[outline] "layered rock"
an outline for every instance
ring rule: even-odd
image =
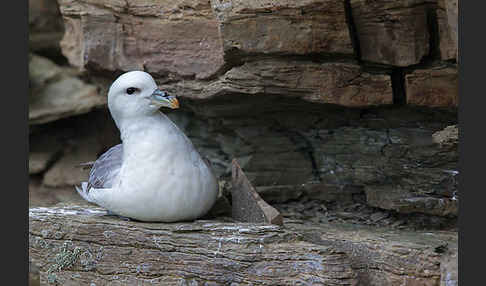
[[[458,53],[458,0],[437,0],[438,7],[437,11],[438,23],[438,30],[440,43],[440,49],[441,59],[446,60],[454,59],[459,60]]]
[[[232,1],[213,0],[211,3],[216,16],[220,23],[220,31],[225,54],[230,57],[259,54],[299,55],[331,53],[338,54],[353,54],[353,49],[346,20],[345,10],[342,1],[336,0],[316,0],[294,1],[289,0],[277,1],[256,1],[230,0]]]
[[[58,119],[86,113],[97,107],[101,107],[106,105],[107,97],[99,94],[96,86],[84,82],[78,78],[78,74],[69,67],[61,67],[46,58],[31,54],[29,57],[29,79],[31,86],[29,100],[29,124],[39,124],[57,120]]]
[[[457,170],[457,146],[436,142],[433,135],[454,122],[454,114],[438,112],[434,115],[408,108],[380,108],[364,112],[308,103],[295,99],[275,98],[265,101],[252,98],[234,96],[222,101],[198,102],[187,102],[194,114],[171,113],[171,117],[189,135],[200,151],[208,155],[220,176],[227,174],[231,158],[237,158],[256,189],[264,191],[263,198],[271,202],[278,202],[285,198],[294,198],[304,193],[316,198],[331,201],[352,201],[354,195],[367,194],[370,205],[406,213],[417,212],[439,215],[457,215],[457,201],[453,201],[453,194],[458,190],[454,175]],[[394,194],[399,194],[406,207],[391,206],[389,202]],[[432,208],[420,200],[430,201],[437,205]],[[192,119],[182,121],[187,115]],[[204,117],[210,120],[204,123]],[[279,197],[277,191],[283,193]]]
[[[59,202],[71,202],[83,207],[36,208],[30,210],[29,249],[31,279],[42,283],[79,284],[136,283],[189,284],[267,284],[318,283],[330,285],[457,285],[458,143],[457,106],[457,0],[364,1],[308,0],[301,1],[179,0],[174,1],[58,0],[66,31],[61,43],[62,51],[72,67],[61,66],[35,55],[30,56],[30,106],[29,203],[31,207],[50,206]],[[233,189],[229,181],[232,159],[236,158],[259,195],[277,209],[285,219],[283,227],[235,223],[224,216],[231,208],[222,196],[205,221],[167,225],[129,222],[106,216],[104,211],[93,207],[79,197],[72,186],[86,180],[89,172],[78,165],[92,160],[121,140],[107,109],[94,110],[105,106],[107,89],[118,74],[133,69],[145,70],[153,75],[160,87],[179,97],[181,109],[164,111],[190,138],[198,150],[211,161],[224,195]],[[59,26],[44,23],[54,23],[59,12],[45,12],[45,19],[32,12],[29,24],[34,32],[44,25],[51,35]],[[53,6],[44,0],[33,3],[34,9],[54,11]]]
[[[54,208],[37,208],[29,210],[29,257],[32,268],[39,269],[40,282],[67,285],[94,283],[98,284],[117,283],[127,284],[156,283],[167,285],[179,285],[185,283],[220,285],[272,284],[291,285],[298,283],[314,283],[330,285],[439,285],[440,280],[453,282],[454,259],[457,255],[457,233],[428,231],[424,232],[399,231],[341,224],[311,224],[298,221],[285,220],[283,226],[228,222],[218,219],[188,223],[161,224],[130,222],[107,216],[105,211],[98,208],[65,206]]]
[[[143,70],[168,80],[184,78],[206,78],[212,76],[223,67],[223,55],[221,41],[218,32],[218,22],[212,15],[211,7],[208,1],[199,0],[166,2],[140,1],[133,3],[122,1],[105,1],[98,4],[91,1],[73,1],[63,0],[59,1],[61,12],[66,22],[66,32],[61,44],[64,54],[71,64],[82,69],[88,69],[108,71],[123,71],[136,69]]]
[[[459,103],[458,92],[458,72],[456,68],[450,67],[439,67],[432,69],[418,69],[405,76],[405,87],[407,99],[407,104],[419,106],[436,107],[457,107]]]
[[[318,63],[300,60],[261,60],[253,62],[248,62],[241,66],[233,68],[217,79],[209,83],[197,81],[186,81],[170,85],[161,85],[161,87],[175,93],[179,96],[194,99],[210,99],[218,97],[249,95],[263,97],[284,96],[294,98],[300,98],[307,101],[318,103],[325,103],[353,107],[359,107],[391,104],[393,100],[391,81],[389,75],[379,74],[371,74],[364,71],[358,65],[351,63]]]
[[[458,105],[457,84],[457,69],[452,61],[447,63],[422,61],[423,57],[435,56],[435,49],[447,47],[434,41],[441,35],[443,6],[432,1],[368,1],[354,0],[346,2],[332,0],[280,1],[168,1],[61,0],[60,8],[66,27],[61,49],[72,65],[85,71],[84,75],[105,95],[109,85],[119,73],[133,69],[144,69],[154,76],[160,87],[179,97],[182,108],[168,114],[190,138],[201,153],[210,159],[219,178],[225,181],[229,173],[231,159],[236,158],[255,187],[269,202],[284,202],[305,195],[325,201],[353,201],[363,197],[368,205],[386,210],[453,217],[457,215],[457,201],[453,200],[457,190],[457,145],[435,143],[432,134],[458,122],[454,110]],[[63,155],[58,158],[47,152],[34,172],[42,175],[45,186],[64,188],[80,182],[87,173],[73,168],[68,171],[70,165],[93,160],[108,146],[88,137],[100,137],[89,131],[83,137],[71,135],[72,144],[62,147]],[[57,82],[61,75],[73,74],[60,67],[51,67],[33,77],[32,86],[40,89]],[[71,110],[66,113],[48,106],[52,113],[36,117],[31,123],[41,123],[77,114]],[[97,119],[110,122],[109,117],[90,120],[96,111],[83,119],[93,125]],[[119,139],[116,131],[104,135],[114,144]],[[395,108],[394,103],[400,102],[400,95],[406,95],[405,106]],[[87,97],[78,97],[77,104],[91,104]],[[452,110],[436,112],[437,107],[446,107]],[[362,56],[357,61],[352,54]]]
[[[359,43],[361,59],[365,61],[402,67],[417,64],[426,56],[429,54],[431,48],[429,42],[430,36],[428,25],[428,11],[430,8],[427,0],[411,0],[397,1],[377,0],[373,1],[361,0],[350,0],[352,15]]]

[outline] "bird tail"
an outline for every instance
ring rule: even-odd
[[[92,202],[90,198],[89,199],[88,190],[88,183],[86,182],[82,182],[81,184],[81,188],[75,185],[75,188],[79,195],[84,199],[89,202]]]

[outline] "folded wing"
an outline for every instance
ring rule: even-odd
[[[122,144],[118,144],[110,149],[99,157],[94,163],[92,167],[89,176],[87,192],[91,187],[98,188],[111,188],[120,171],[122,163],[123,148]]]

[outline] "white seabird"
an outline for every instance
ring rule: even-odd
[[[143,71],[131,71],[120,76],[112,84],[108,93],[108,108],[120,132],[122,143],[111,148],[93,163],[88,182],[83,182],[80,188],[76,186],[78,193],[86,200],[96,204],[118,215],[142,221],[172,222],[194,220],[207,213],[216,200],[218,192],[218,183],[208,164],[201,157],[191,142],[171,120],[159,110],[160,107],[179,108],[179,103],[175,97],[159,90],[152,76]]]

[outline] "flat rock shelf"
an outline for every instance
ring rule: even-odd
[[[29,213],[29,257],[31,277],[37,275],[42,285],[277,285],[457,285],[457,232],[431,231],[405,231],[345,224],[314,223],[285,219],[283,226],[258,223],[237,223],[226,217],[182,223],[146,223],[123,220],[117,217],[106,215],[106,210],[90,206],[84,207],[65,204],[47,208],[30,208]]]

